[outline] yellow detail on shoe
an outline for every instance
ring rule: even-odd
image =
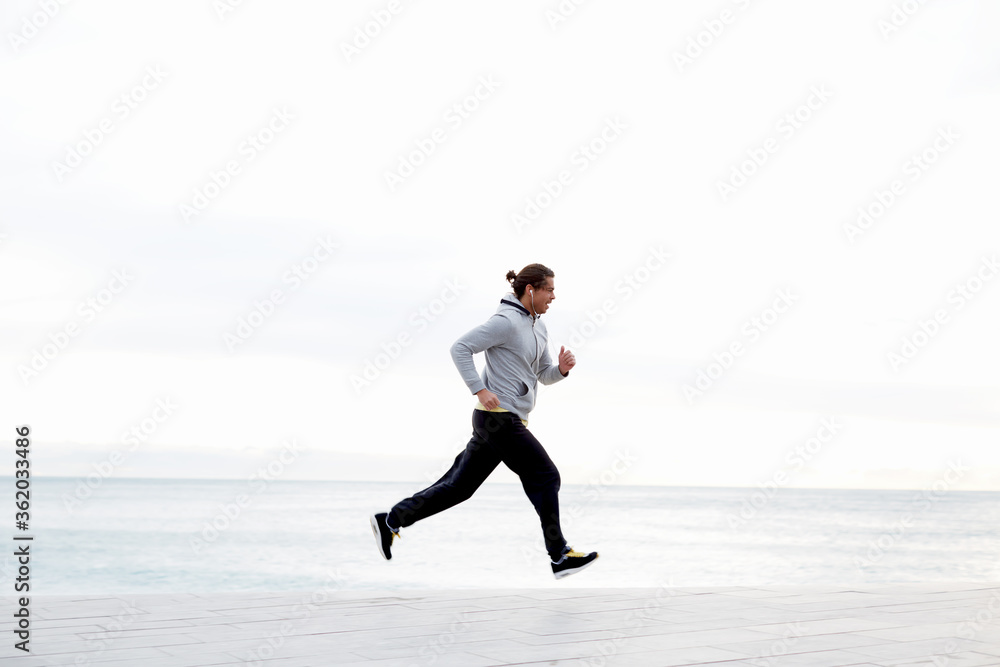
[[[566,552],[565,556],[570,557],[584,557],[588,555],[589,554],[578,552],[572,549],[568,552]]]
[[[498,406],[498,407],[488,410],[485,407],[481,402],[482,401],[477,401],[477,404],[473,407],[480,410],[492,412],[511,412],[504,408]],[[528,421],[524,419],[521,419],[522,423],[526,426],[528,425]]]

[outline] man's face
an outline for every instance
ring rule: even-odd
[[[529,296],[529,302],[533,303],[536,314],[540,315],[546,313],[555,297],[554,294],[554,281],[553,277],[546,277],[544,285],[535,288],[528,286],[529,291],[533,290],[534,294]]]

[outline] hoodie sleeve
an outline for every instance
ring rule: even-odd
[[[459,338],[450,348],[450,354],[463,379],[472,393],[476,394],[486,387],[476,369],[472,355],[483,351],[491,347],[505,343],[510,337],[513,327],[511,322],[503,315],[496,313],[489,318],[485,323],[471,330]]]
[[[539,368],[538,378],[544,385],[549,385],[564,379],[569,375],[563,375],[559,369],[558,363],[553,363],[548,352],[547,343],[542,351]]]

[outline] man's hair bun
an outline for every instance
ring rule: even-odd
[[[516,273],[512,270],[507,272],[506,277],[508,282],[512,281],[512,289],[519,300],[524,294],[527,286],[531,286],[537,288],[545,283],[546,277],[554,277],[554,272],[550,269],[539,263],[535,263],[525,266],[520,273]]]

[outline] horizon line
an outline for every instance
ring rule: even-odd
[[[707,489],[763,490],[762,485],[744,486],[694,485],[656,484],[637,484],[624,482],[612,484],[574,483],[563,482],[562,487],[585,487],[589,486],[620,487],[624,486],[646,488]],[[924,491],[929,489],[908,487],[900,488],[870,487],[825,487],[821,486],[811,487],[782,486],[778,489],[787,489],[801,491]],[[371,480],[317,479],[273,479],[268,482],[348,483],[369,484],[374,483],[397,484],[430,484],[426,482],[400,480]],[[101,479],[160,481],[245,481],[244,477],[148,477],[121,476]],[[86,481],[87,476],[35,475],[30,479],[67,480]],[[947,489],[948,493],[1000,493],[1000,489]],[[493,481],[492,484],[520,487],[520,482]],[[0,475],[0,479],[17,479],[12,475]]]

